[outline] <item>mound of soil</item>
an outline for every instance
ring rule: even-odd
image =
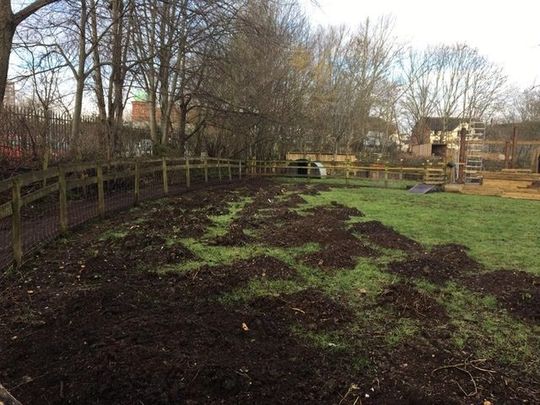
[[[457,351],[450,343],[451,339],[444,337],[408,341],[399,345],[379,359],[377,378],[372,384],[372,389],[367,403],[380,404],[484,404],[488,401],[493,404],[502,403],[526,403],[525,397],[532,399],[532,404],[539,393],[531,391],[527,387],[532,387],[535,383],[531,376],[516,374],[510,379],[505,368],[497,366],[496,360],[478,359],[471,357],[472,353],[465,351]]]
[[[412,284],[407,282],[401,282],[388,286],[379,296],[376,303],[387,306],[397,313],[398,315],[430,322],[444,322],[449,319],[448,315],[444,307],[439,304],[436,300],[427,294],[420,291]]]
[[[469,275],[463,278],[462,283],[468,288],[476,292],[495,296],[500,305],[518,317],[536,322],[540,322],[540,277],[521,271],[503,270],[495,271]]]
[[[378,221],[369,221],[365,222],[354,223],[349,229],[353,232],[365,236],[373,243],[384,248],[402,250],[406,252],[418,252],[423,251],[422,246],[416,241],[398,233],[392,228],[385,225]]]
[[[334,330],[342,327],[353,319],[353,312],[346,306],[328,297],[320,290],[310,288],[296,293],[284,295],[259,297],[249,303],[249,310],[253,312],[252,323],[256,327],[263,325],[270,325],[277,320],[281,323],[286,324],[299,324],[305,329],[314,331],[325,330]]]
[[[143,403],[299,403],[307,401],[317,403],[337,403],[352,382],[364,380],[348,363],[349,353],[339,353],[307,345],[304,339],[291,333],[291,327],[298,325],[308,330],[333,329],[346,322],[350,315],[345,307],[327,298],[320,291],[310,290],[284,296],[257,300],[236,306],[226,306],[208,298],[208,292],[220,289],[209,285],[215,280],[236,284],[251,275],[229,274],[236,267],[249,271],[267,267],[272,259],[258,258],[249,264],[244,263],[221,270],[226,274],[219,275],[214,268],[211,276],[202,268],[190,284],[184,276],[160,276],[139,272],[116,273],[100,285],[82,286],[57,300],[50,299],[57,291],[42,289],[38,298],[27,303],[37,320],[33,323],[12,324],[0,332],[3,351],[1,360],[0,377],[15,396],[24,403],[72,403],[83,404],[106,403],[124,404]],[[289,276],[291,271],[276,261],[277,271],[265,270],[274,277]],[[345,404],[352,404],[358,395],[353,395]]]
[[[291,191],[306,195],[319,195],[321,192],[330,191],[331,187],[329,185],[320,183],[316,184],[300,183],[296,183],[294,184],[289,184],[285,187]]]
[[[189,249],[177,242],[173,245],[169,246],[164,237],[138,233],[131,233],[112,244],[105,247],[99,254],[103,257],[110,259],[127,260],[133,263],[157,266],[165,264],[178,264],[182,262],[195,259],[196,257]]]
[[[238,222],[234,222],[229,225],[227,232],[223,235],[215,238],[209,244],[220,246],[243,246],[248,244],[253,243],[253,238],[243,232],[244,226]]]
[[[275,204],[274,205],[275,208],[296,208],[300,206],[301,205],[306,203],[306,200],[298,194],[291,194],[286,197],[280,201]]]
[[[325,206],[317,206],[306,211],[310,213],[315,216],[321,216],[330,217],[340,221],[344,221],[348,220],[352,217],[363,217],[364,215],[362,212],[355,208],[348,207],[339,203],[335,202],[331,202],[331,205]]]
[[[349,219],[351,215],[362,215],[358,210],[338,205],[317,207],[310,210],[308,215],[292,214],[285,223],[275,220],[263,229],[259,236],[259,241],[275,246],[302,246],[308,243],[318,243],[322,245],[337,243],[341,243],[345,241],[352,243],[358,240],[345,227],[345,220]]]
[[[227,292],[244,285],[252,279],[267,279],[271,280],[284,279],[297,279],[298,275],[296,271],[283,262],[271,256],[262,255],[252,258],[236,262],[230,265],[222,266],[205,266],[180,276],[179,282],[183,285],[185,284],[189,290],[196,290],[208,295],[213,295]]]
[[[349,269],[355,267],[358,257],[377,257],[381,255],[378,252],[363,244],[357,239],[348,238],[340,241],[330,243],[326,245],[319,251],[305,255],[302,259],[303,262],[309,265],[327,270],[344,269]]]
[[[458,280],[466,273],[480,269],[480,264],[470,257],[467,253],[467,248],[461,245],[453,244],[435,246],[430,252],[420,253],[404,261],[393,262],[388,267],[388,271],[409,277],[416,278],[424,278],[436,284],[443,284],[448,281],[453,280]]]

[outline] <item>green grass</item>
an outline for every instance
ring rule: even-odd
[[[244,207],[249,204],[252,200],[248,197],[236,202],[230,203],[228,208],[228,212],[223,215],[211,216],[208,218],[212,221],[212,225],[207,232],[203,238],[210,239],[220,236],[223,236],[227,231],[228,227],[234,219],[236,219]]]
[[[536,201],[513,200],[496,197],[476,196],[446,193],[436,193],[424,195],[411,194],[403,190],[394,190],[371,188],[338,188],[317,196],[304,196],[310,205],[323,205],[335,201],[357,208],[367,216],[363,220],[377,220],[395,228],[399,232],[429,246],[446,243],[460,243],[470,248],[472,256],[490,268],[513,268],[540,274],[540,243],[538,243],[538,231],[540,227],[540,203]]]
[[[228,227],[251,200],[247,198],[230,204],[227,214],[211,217],[212,225],[202,238],[173,239],[175,243],[181,242],[196,255],[197,259],[176,265],[153,270],[161,272],[180,272],[194,270],[204,265],[216,266],[232,264],[236,261],[262,255],[268,255],[281,260],[296,270],[299,277],[293,280],[254,279],[246,285],[217,297],[222,303],[233,305],[262,296],[277,296],[312,288],[322,290],[330,297],[345,304],[356,316],[354,321],[338,331],[326,332],[314,332],[294,326],[291,332],[317,347],[333,350],[350,350],[352,356],[366,349],[366,342],[375,340],[389,349],[407,341],[424,339],[422,329],[427,327],[417,320],[399,316],[391,306],[377,304],[378,297],[387,286],[400,281],[400,277],[385,271],[387,264],[404,258],[404,252],[371,246],[382,254],[376,258],[359,258],[354,269],[329,272],[304,264],[302,257],[321,248],[316,242],[293,248],[282,248],[259,244],[243,246],[215,246],[211,241],[227,232]],[[540,223],[539,217],[540,203],[489,197],[441,193],[415,195],[396,189],[358,187],[354,188],[335,188],[316,196],[304,195],[307,203],[297,208],[298,213],[304,213],[310,207],[329,204],[334,201],[361,210],[367,216],[352,218],[349,222],[376,220],[393,227],[399,232],[427,246],[448,243],[460,243],[469,247],[472,255],[490,270],[501,268],[514,268],[540,274],[540,246],[536,236]],[[534,373],[538,371],[537,352],[539,345],[540,328],[516,319],[499,307],[495,297],[477,295],[456,284],[437,286],[425,280],[412,280],[418,288],[437,300],[446,310],[451,320],[441,328],[451,326],[452,334],[450,338],[457,350],[474,351],[479,358],[494,359],[503,364],[522,368],[526,372]],[[359,368],[369,367],[369,361],[361,356],[356,360]],[[118,232],[111,232],[107,238],[122,237]],[[256,230],[246,229],[245,234],[255,236]]]
[[[496,298],[489,296],[481,297],[453,283],[449,283],[440,293],[437,298],[446,309],[451,319],[451,324],[456,328],[452,338],[457,347],[463,349],[475,349],[480,357],[495,358],[503,364],[516,365],[522,366],[525,371],[530,371],[538,368],[537,358],[540,347],[540,326],[522,323],[511,316],[503,310],[498,309]]]
[[[122,239],[128,235],[128,231],[108,230],[102,234],[99,238],[99,241],[105,241],[109,240]]]

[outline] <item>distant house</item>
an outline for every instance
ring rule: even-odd
[[[423,117],[416,123],[412,131],[411,138],[411,146],[431,143],[432,144],[446,144],[451,149],[459,147],[460,131],[463,126],[468,127],[468,123],[461,118],[451,117]]]
[[[469,129],[469,122],[460,118],[454,117],[423,117],[414,125],[411,135],[411,151],[413,155],[421,157],[438,157],[451,159],[455,159],[459,150],[460,140],[460,132],[463,127]]]

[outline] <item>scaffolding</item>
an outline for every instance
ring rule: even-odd
[[[466,150],[464,175],[464,180],[466,184],[482,184],[482,172],[484,168],[483,158],[485,151],[485,134],[486,130],[484,122],[471,122],[469,125],[469,130],[466,137]]]

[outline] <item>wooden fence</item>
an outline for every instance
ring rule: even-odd
[[[74,227],[96,217],[103,217],[108,212],[128,208],[144,200],[177,194],[189,190],[192,186],[204,187],[209,184],[218,184],[247,176],[291,177],[310,180],[318,177],[356,185],[403,186],[404,182],[413,183],[424,180],[429,181],[436,174],[437,181],[441,181],[442,169],[430,167],[417,168],[378,166],[368,166],[328,162],[325,166],[325,176],[321,176],[320,168],[292,161],[247,161],[211,158],[201,159],[173,158],[155,159],[129,159],[103,163],[86,163],[63,165],[45,170],[26,173],[0,182],[0,270],[13,265],[19,267],[30,252]]]

